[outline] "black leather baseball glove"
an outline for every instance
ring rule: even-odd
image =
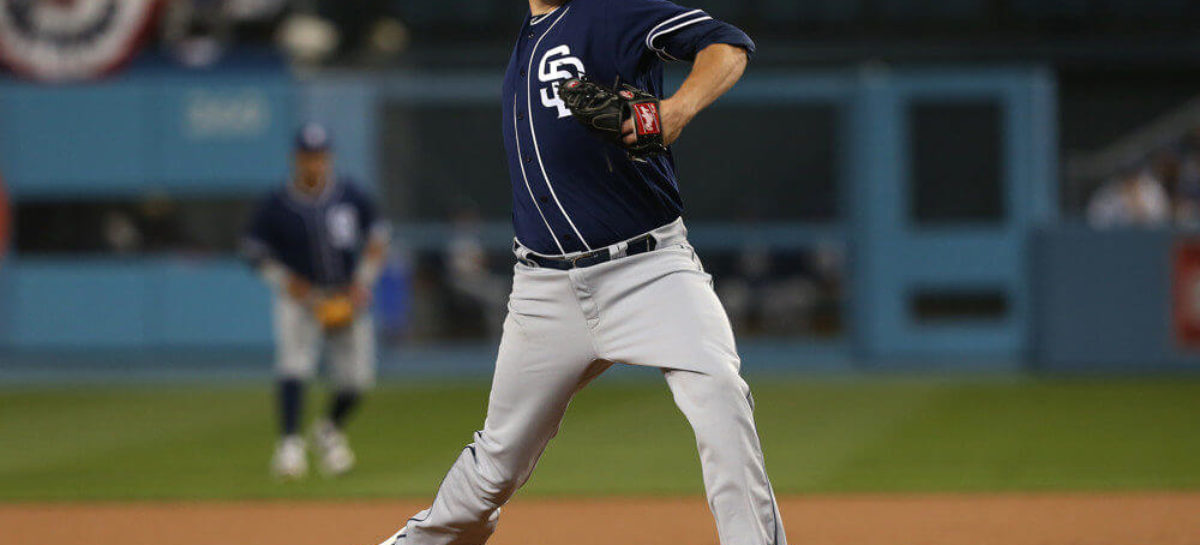
[[[632,157],[641,159],[666,152],[667,148],[664,144],[661,124],[659,99],[646,91],[627,85],[623,85],[615,89],[599,85],[587,79],[572,78],[559,85],[559,95],[576,120],[605,138],[625,147]],[[633,120],[636,143],[626,145],[622,139],[622,126],[629,119]]]

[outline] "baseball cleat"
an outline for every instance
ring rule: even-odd
[[[286,480],[293,480],[301,478],[307,473],[308,467],[304,440],[298,436],[287,436],[280,440],[277,446],[271,462],[271,471],[274,476]]]
[[[314,441],[318,450],[321,472],[328,476],[338,476],[348,472],[355,466],[356,458],[350,447],[346,436],[329,421],[320,421],[314,429]]]
[[[407,536],[407,525],[387,539],[383,541],[380,545],[402,545],[407,540],[403,539]]]

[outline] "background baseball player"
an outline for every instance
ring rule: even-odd
[[[351,469],[356,461],[342,430],[347,417],[358,406],[363,392],[373,383],[375,363],[374,328],[368,309],[372,288],[380,273],[388,243],[388,231],[368,196],[348,181],[333,176],[329,134],[323,126],[308,124],[297,133],[292,180],[287,186],[271,193],[260,204],[251,222],[245,245],[247,254],[275,292],[274,312],[279,411],[281,436],[271,463],[272,473],[284,478],[299,478],[307,472],[306,443],[299,430],[305,384],[316,375],[322,343],[327,348],[330,378],[335,392],[326,415],[315,424],[312,434],[323,472],[336,476]]]
[[[558,426],[572,395],[614,363],[660,367],[677,403],[695,431],[710,506],[723,544],[785,545],[786,540],[756,433],[750,391],[739,375],[739,363],[729,322],[686,235],[673,160],[667,148],[693,116],[729,90],[740,77],[755,44],[741,31],[708,15],[661,0],[532,0],[503,85],[504,134],[512,181],[517,263],[485,424],[447,474],[430,508],[415,516],[384,544],[425,545],[479,545],[494,532],[501,507],[527,479]],[[660,103],[663,60],[695,61],[690,76],[674,96]]]

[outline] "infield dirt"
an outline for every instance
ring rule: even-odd
[[[790,542],[796,545],[1118,545],[1200,545],[1200,493],[1141,493],[1137,494],[872,496],[794,497],[781,500]],[[374,545],[423,505],[416,501],[286,502],[39,504],[0,504],[0,542],[9,545],[47,545],[61,543],[83,543],[94,545]],[[702,498],[679,499],[517,499],[507,507],[492,545],[716,545],[714,525]]]

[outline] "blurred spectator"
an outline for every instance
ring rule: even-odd
[[[337,28],[333,23],[312,14],[299,13],[291,16],[282,24],[278,34],[278,40],[280,45],[293,60],[301,64],[317,64],[331,58],[337,49],[341,35]]]
[[[170,0],[168,4],[161,37],[169,51],[183,64],[193,67],[208,67],[221,60],[233,45],[277,45],[294,60],[302,64],[319,64],[336,58],[373,61],[389,59],[404,50],[408,43],[408,29],[401,21],[391,0],[358,0],[351,2],[339,0]]]
[[[125,211],[114,209],[107,212],[103,219],[103,236],[106,248],[109,252],[117,254],[130,254],[141,251],[144,239],[133,218]]]
[[[1098,228],[1173,226],[1186,229],[1200,229],[1200,127],[1195,127],[1169,143],[1142,153],[1137,159],[1141,167],[1120,169],[1109,181],[1095,190],[1088,204],[1086,212],[1089,224]]]
[[[172,0],[167,3],[162,35],[165,43],[175,57],[186,66],[205,67],[216,63],[234,43],[266,42],[271,39],[289,4],[289,0]]]
[[[318,14],[334,23],[339,30],[341,38],[338,45],[338,54],[344,56],[358,57],[362,60],[375,60],[388,57],[399,53],[408,45],[408,30],[401,22],[393,0],[358,0],[354,2],[347,2],[343,0],[324,0],[319,3]]]
[[[3,260],[10,243],[11,231],[12,227],[11,222],[11,213],[9,201],[4,182],[2,177],[0,177],[0,260]]]
[[[449,285],[456,295],[472,303],[483,316],[489,336],[497,339],[502,331],[510,285],[508,277],[491,273],[487,254],[480,238],[480,220],[477,210],[465,209],[457,214],[454,220],[454,235],[447,247],[446,264]]]
[[[1181,146],[1181,158],[1179,163],[1178,176],[1174,194],[1174,212],[1177,226],[1193,229],[1200,228],[1200,129],[1196,129],[1186,138]]]
[[[277,35],[279,43],[292,59],[302,64],[313,64],[333,60],[377,62],[388,60],[404,51],[409,43],[409,32],[394,8],[395,2],[388,0],[359,0],[352,2],[337,0],[304,1],[283,23]]]
[[[144,237],[144,250],[150,252],[193,252],[200,249],[193,239],[192,234],[182,225],[183,213],[178,205],[166,192],[156,191],[145,196],[137,206],[137,222]],[[194,222],[194,227],[204,227],[205,219]]]
[[[1171,218],[1171,209],[1169,197],[1161,182],[1155,177],[1149,168],[1129,169],[1100,187],[1093,196],[1088,206],[1087,215],[1089,224],[1097,228],[1142,227],[1153,227],[1169,225]]]
[[[823,293],[811,269],[810,256],[805,256],[805,265],[802,269],[777,267],[769,246],[751,243],[744,246],[738,256],[732,274],[723,276],[717,287],[718,295],[738,330],[771,334],[793,334],[797,331],[811,331],[814,311]]]

